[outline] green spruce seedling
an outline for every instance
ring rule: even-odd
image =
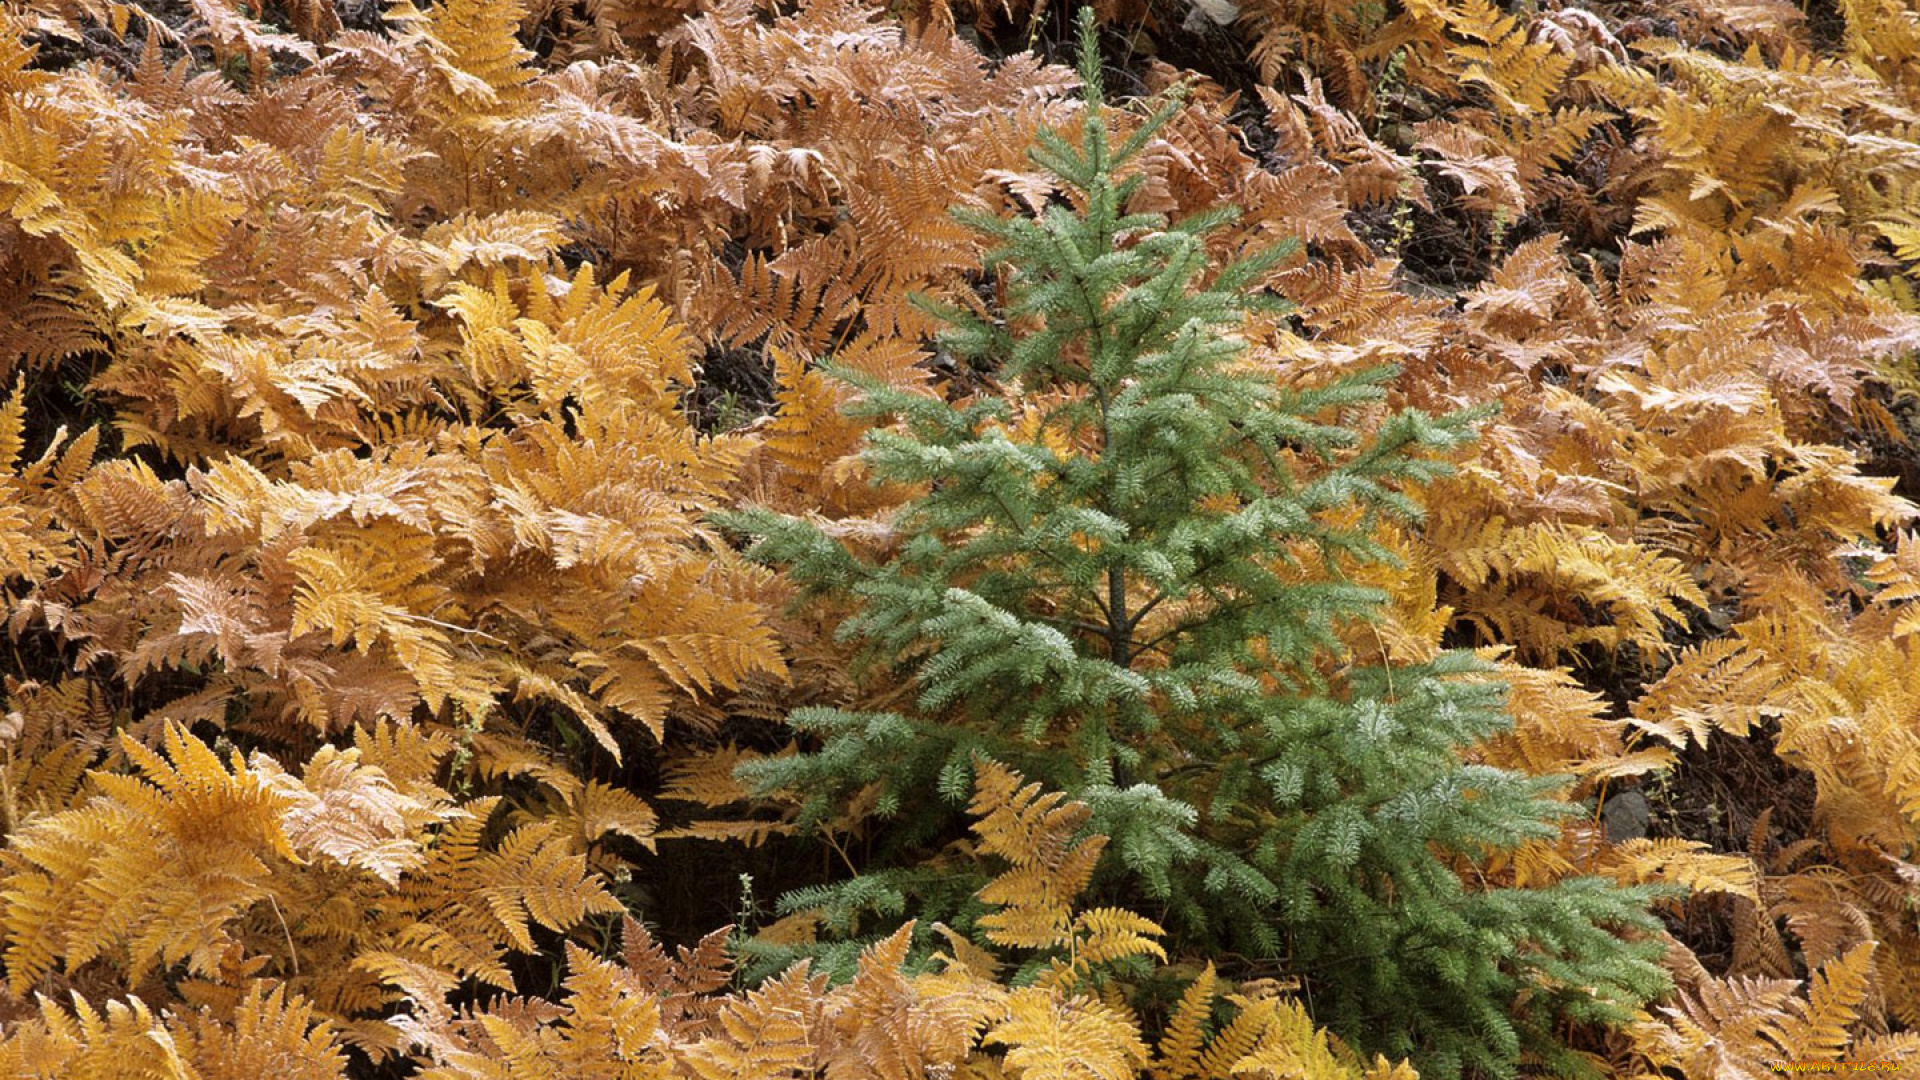
[[[1523,1056],[1567,1076],[1591,1071],[1554,1036],[1568,1022],[1621,1022],[1665,985],[1646,892],[1583,878],[1536,890],[1468,888],[1455,867],[1550,836],[1574,809],[1552,795],[1559,783],[1464,761],[1461,750],[1509,726],[1502,686],[1468,653],[1395,670],[1355,665],[1339,644],[1342,626],[1376,618],[1384,596],[1343,578],[1340,566],[1393,558],[1373,537],[1378,521],[1418,517],[1404,487],[1442,474],[1438,453],[1470,441],[1474,416],[1394,412],[1366,434],[1341,422],[1383,399],[1392,370],[1371,370],[1302,390],[1247,362],[1237,331],[1247,313],[1280,303],[1260,287],[1284,249],[1214,266],[1205,239],[1234,217],[1227,208],[1174,221],[1124,210],[1142,179],[1128,167],[1179,105],[1169,101],[1122,141],[1109,126],[1092,23],[1081,21],[1084,113],[1077,140],[1048,132],[1032,154],[1065,194],[1034,216],[959,215],[991,240],[1006,307],[987,316],[940,305],[944,348],[1050,405],[1036,426],[1011,424],[1009,401],[991,395],[952,405],[827,366],[860,391],[859,411],[897,421],[871,434],[863,459],[875,480],[925,486],[891,523],[898,542],[881,560],[861,558],[810,522],[757,509],[723,515],[723,523],[753,537],[752,556],[783,568],[808,592],[856,602],[841,631],[875,667],[913,683],[914,708],[880,714],[807,707],[789,717],[810,748],[744,770],[760,791],[796,793],[809,826],[834,820],[857,792],[879,790],[869,827],[871,865],[857,877],[787,894],[781,910],[818,909],[833,935],[882,933],[906,916],[968,924],[980,881],[929,859],[964,830],[974,754],[987,755],[1092,805],[1095,828],[1113,837],[1098,885],[1112,901],[1161,918],[1188,951],[1237,953],[1301,978],[1315,1018],[1364,1051],[1412,1057],[1425,1077],[1515,1076]]]

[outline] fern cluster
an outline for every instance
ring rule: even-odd
[[[1902,0],[1505,6],[1483,0],[1096,2],[1114,68],[1163,108],[1085,104],[1055,53],[1069,9],[1041,3],[189,0],[22,0],[0,11],[0,598],[0,1071],[10,1075],[830,1075],[1407,1077],[1355,1047],[1478,1047],[1504,1069],[1510,1029],[1575,1073],[1761,1076],[1780,1057],[1830,1062],[1907,1053],[1920,1019],[1920,804],[1911,389],[1920,329],[1920,33]],[[1676,991],[1621,1024],[1649,969],[1580,967],[1648,926],[1593,880],[1691,891],[1657,940]],[[749,505],[804,519],[815,532],[763,515],[797,572],[748,564],[707,515]],[[743,869],[788,906],[770,923],[730,891]],[[688,948],[674,957],[619,929],[622,908]],[[1607,828],[1635,798],[1649,799],[1648,837]],[[740,908],[758,932],[693,943]]]

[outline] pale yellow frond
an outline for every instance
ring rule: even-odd
[[[1156,1047],[1156,1059],[1150,1069],[1155,1080],[1206,1080],[1200,1069],[1200,1054],[1205,1044],[1218,982],[1213,962],[1209,962],[1206,968],[1187,988],[1174,1008],[1165,1031]]]
[[[1009,998],[1007,1017],[988,1031],[981,1041],[1006,1047],[1006,1066],[1023,1080],[1131,1080],[1147,1064],[1150,1054],[1132,1024],[1101,1003],[1084,998],[1062,999],[1055,993],[1037,988],[1016,989]]]

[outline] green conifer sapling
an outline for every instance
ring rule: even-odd
[[[1564,1021],[1619,1022],[1665,986],[1645,892],[1582,878],[1535,890],[1469,888],[1443,854],[1473,861],[1555,833],[1572,808],[1552,795],[1559,783],[1463,761],[1461,750],[1509,725],[1500,685],[1467,653],[1396,670],[1352,665],[1340,650],[1342,624],[1376,617],[1383,595],[1343,579],[1339,566],[1393,558],[1372,536],[1379,520],[1418,517],[1403,488],[1445,471],[1434,454],[1470,440],[1472,418],[1397,411],[1364,435],[1340,421],[1383,398],[1392,370],[1373,370],[1298,390],[1248,359],[1236,332],[1245,313],[1280,303],[1260,286],[1285,250],[1270,250],[1215,268],[1205,240],[1234,216],[1227,208],[1173,222],[1124,210],[1142,179],[1127,168],[1177,106],[1169,102],[1122,141],[1108,124],[1092,22],[1081,21],[1085,112],[1077,141],[1049,132],[1032,154],[1065,194],[1034,217],[961,216],[990,239],[1007,306],[989,317],[943,306],[944,347],[1048,405],[1036,424],[1013,425],[1008,400],[990,395],[954,405],[831,369],[863,391],[858,409],[898,421],[872,435],[863,458],[875,479],[928,486],[892,523],[899,542],[882,561],[864,560],[808,522],[754,509],[723,518],[807,590],[858,600],[841,632],[918,691],[913,709],[893,714],[801,709],[790,718],[811,749],[748,768],[760,789],[800,793],[810,823],[830,820],[854,792],[877,785],[875,866],[862,876],[785,897],[783,909],[819,908],[843,935],[907,915],[965,923],[977,881],[926,863],[935,845],[960,834],[976,752],[1090,803],[1110,845],[1104,887],[1166,921],[1189,950],[1235,950],[1301,977],[1315,1018],[1364,1051],[1412,1057],[1425,1077],[1514,1076],[1524,1054],[1565,1076],[1591,1072],[1553,1034]]]

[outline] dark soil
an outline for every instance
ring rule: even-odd
[[[1747,853],[1754,829],[1762,814],[1771,811],[1766,850],[1816,834],[1814,818],[1815,782],[1812,774],[1786,763],[1775,751],[1776,731],[1771,726],[1757,729],[1746,739],[1717,734],[1681,754],[1675,769],[1643,788],[1652,809],[1647,835],[1704,841],[1717,853]],[[1731,964],[1733,935],[1729,906],[1690,902],[1683,916],[1673,919],[1672,931],[1695,952],[1708,971],[1723,975]]]

